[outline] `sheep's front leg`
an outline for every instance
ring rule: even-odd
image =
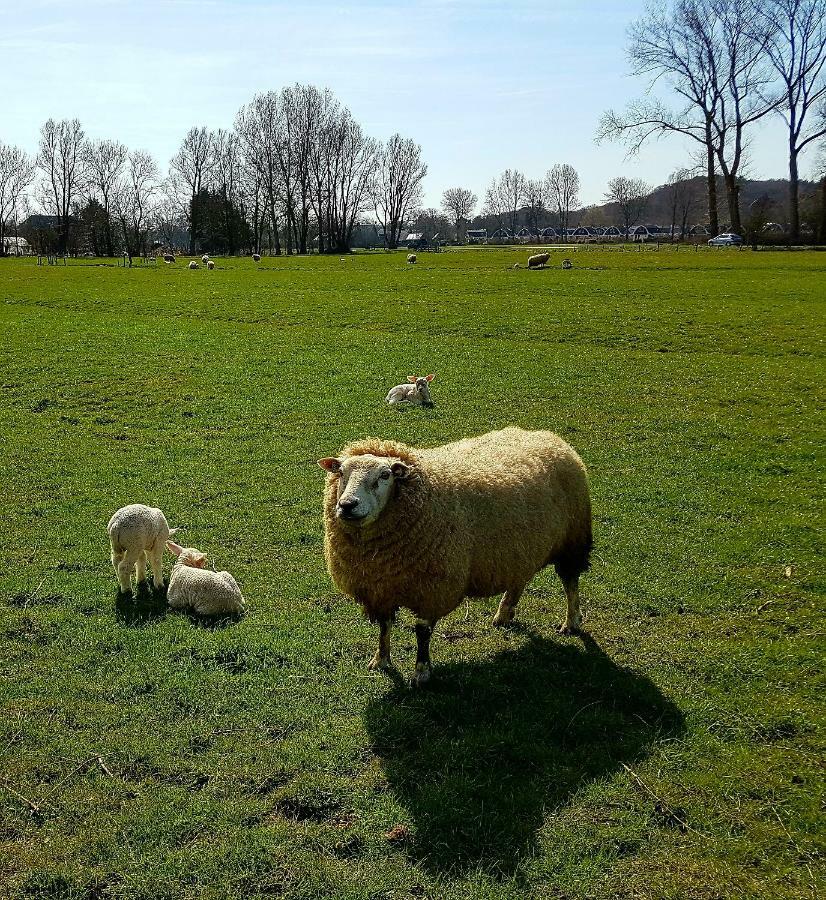
[[[391,620],[389,619],[380,619],[378,623],[380,628],[379,641],[379,646],[374,656],[368,665],[370,671],[383,668],[390,664],[390,636]]]
[[[417,639],[417,655],[415,671],[411,681],[411,687],[418,687],[426,683],[431,678],[430,643],[435,621],[416,620],[415,631]]]
[[[517,589],[510,589],[504,594],[492,623],[496,627],[502,627],[512,622],[515,614],[515,609],[520,599],[524,589],[524,586]]]
[[[579,586],[579,575],[574,575],[562,579],[567,601],[567,614],[565,622],[560,628],[561,633],[567,635],[574,634],[578,632],[583,621],[580,606],[578,584]]]

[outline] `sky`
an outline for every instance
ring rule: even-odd
[[[41,123],[48,118],[79,118],[90,138],[114,138],[155,155],[163,171],[190,126],[231,127],[236,111],[257,93],[301,81],[331,88],[373,137],[385,139],[396,131],[420,143],[429,170],[424,185],[426,206],[438,206],[444,189],[454,186],[470,187],[481,199],[493,176],[510,167],[539,178],[556,162],[569,162],[580,172],[582,204],[602,203],[608,180],[617,175],[637,176],[655,185],[689,162],[690,148],[677,138],[661,139],[630,160],[619,144],[595,144],[594,135],[601,112],[645,93],[646,83],[629,76],[625,50],[627,25],[644,11],[644,0],[410,0],[403,2],[271,2],[247,0],[71,0],[0,0],[0,140],[35,152]],[[749,173],[754,178],[785,178],[784,127],[780,119],[763,123],[752,134]],[[803,157],[802,173],[807,176],[812,159]]]

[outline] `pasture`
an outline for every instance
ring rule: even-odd
[[[177,265],[127,269],[86,261],[39,269],[33,260],[0,260],[0,466],[4,525],[0,553],[0,879],[4,896],[19,898],[566,898],[812,898],[823,895],[823,535],[826,254],[674,251],[553,253],[547,271],[511,270],[526,252],[490,250],[422,254],[414,267],[399,253],[340,257],[218,260],[214,272]],[[368,433],[428,446],[510,424],[555,430],[574,445],[590,469],[597,551],[582,584],[587,638],[558,636],[565,600],[553,570],[534,579],[509,630],[490,627],[498,600],[472,601],[439,624],[433,639],[434,678],[423,691],[408,689],[416,642],[404,615],[394,633],[395,673],[369,673],[377,632],[327,579],[322,552],[320,458]],[[104,526],[114,509],[132,500],[161,505],[183,543],[198,546],[238,578],[249,606],[242,622],[213,628],[166,611],[162,601],[118,602]],[[397,412],[383,406],[384,393],[408,374],[433,372],[434,409]]]

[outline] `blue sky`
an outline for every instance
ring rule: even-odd
[[[620,146],[594,144],[593,137],[601,111],[642,93],[645,85],[628,76],[624,50],[626,25],[644,10],[644,0],[407,0],[403,2],[248,2],[244,0],[177,0],[173,2],[102,0],[0,0],[0,55],[3,71],[0,94],[0,140],[35,151],[40,124],[48,117],[79,117],[90,137],[113,137],[153,153],[164,170],[189,126],[230,127],[238,107],[258,92],[300,81],[330,87],[372,135],[385,139],[396,130],[420,143],[430,170],[424,186],[426,205],[437,205],[445,187],[469,186],[482,198],[490,178],[508,166],[539,177],[555,162],[570,162],[580,172],[582,203],[601,203],[608,179],[622,173],[658,184],[689,159],[687,147],[672,138],[652,145],[630,161]],[[750,171],[753,177],[785,177],[784,128],[778,119],[753,132]]]

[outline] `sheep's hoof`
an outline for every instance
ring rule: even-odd
[[[495,627],[504,627],[512,623],[515,615],[513,609],[507,609],[505,610],[499,609],[494,617],[492,624]]]
[[[378,652],[376,655],[372,658],[367,667],[369,671],[381,670],[390,666],[390,656],[381,656]]]
[[[576,635],[581,633],[581,627],[582,620],[580,619],[577,623],[571,623],[565,622],[559,626],[558,630],[561,635],[568,636]]]
[[[422,686],[430,680],[431,674],[431,667],[429,663],[427,664],[417,663],[416,668],[410,683],[412,688],[417,688]]]
[[[131,587],[124,590],[120,588],[118,590],[118,600],[124,600],[131,599],[133,596],[133,592]]]

